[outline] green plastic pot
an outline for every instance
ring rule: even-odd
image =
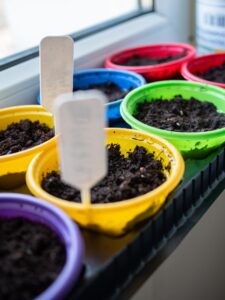
[[[173,99],[174,96],[181,95],[185,99],[189,99],[193,97],[201,101],[206,101],[214,103],[218,110],[225,113],[225,92],[223,89],[213,86],[205,84],[193,82],[189,82],[180,80],[173,80],[171,81],[165,81],[157,82],[146,85],[131,92],[126,96],[121,106],[121,114],[123,118],[132,128],[160,136],[166,139],[174,145],[182,154],[186,158],[200,158],[206,156],[216,148],[225,143],[225,128],[204,132],[189,133],[185,132],[177,132],[165,130],[150,126],[145,124],[134,117],[138,104],[146,101],[150,102],[160,98],[165,99]]]

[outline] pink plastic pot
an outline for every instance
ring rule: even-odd
[[[167,43],[161,44],[149,45],[132,48],[127,49],[113,54],[106,59],[105,64],[105,68],[110,68],[131,71],[138,73],[145,77],[147,81],[156,81],[168,79],[175,79],[179,77],[181,68],[183,64],[187,62],[195,56],[195,48],[192,46],[187,44]],[[137,66],[128,66],[122,65],[125,61],[134,55],[156,58],[163,58],[167,57],[171,55],[174,56],[179,54],[183,52],[183,51],[187,52],[185,56],[176,60],[169,62],[155,65]]]
[[[206,80],[198,76],[200,75],[197,74],[200,74],[206,71],[212,67],[218,66],[222,64],[225,60],[225,53],[215,53],[213,54],[205,55],[198,57],[194,58],[188,62],[183,65],[181,72],[183,77],[189,81],[201,82],[202,83],[209,84],[220,87],[225,89],[225,84]]]

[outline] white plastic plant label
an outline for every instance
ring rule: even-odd
[[[90,204],[90,189],[100,180],[106,175],[107,169],[104,126],[105,128],[105,98],[103,94],[97,91],[83,91],[75,93],[72,95],[62,95],[57,98],[55,102],[55,120],[56,130],[59,134],[59,145],[60,167],[61,177],[64,182],[80,190],[82,201],[86,206]]]
[[[197,5],[196,10],[196,36],[197,48],[198,54],[202,54],[206,53],[215,52],[225,51],[225,0],[197,0],[196,5]]]
[[[70,37],[66,36],[58,36],[56,37],[50,36],[43,39],[40,44],[40,95],[41,105],[53,114],[53,103],[57,96],[64,94],[72,93],[73,89],[73,62],[74,42]]]

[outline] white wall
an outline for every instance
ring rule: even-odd
[[[225,223],[225,192],[223,192],[220,197],[216,200],[207,212],[197,224],[190,232],[174,252],[158,269],[153,275],[142,287],[131,300],[204,300],[225,300],[225,237],[224,233]]]

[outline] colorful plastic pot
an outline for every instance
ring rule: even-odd
[[[75,283],[79,276],[82,268],[82,264],[84,256],[84,245],[77,225],[61,210],[55,206],[47,202],[31,196],[13,193],[2,193],[0,196],[0,218],[6,218],[8,219],[20,217],[24,218],[28,220],[44,224],[57,234],[60,239],[65,246],[66,254],[66,260],[65,265],[56,279],[48,288],[35,298],[35,299],[39,300],[52,299],[56,300],[63,299]]]
[[[123,90],[128,90],[142,86],[146,83],[145,79],[141,76],[132,72],[121,71],[106,69],[93,69],[91,70],[81,71],[73,74],[73,89],[88,89],[90,85],[97,84],[103,84],[108,82],[112,82],[116,84]],[[107,112],[107,120],[110,122],[121,118],[120,111],[120,105],[123,99],[122,99],[107,103],[106,102]],[[38,96],[38,103],[40,103],[40,96]]]
[[[215,53],[213,54],[205,55],[198,57],[194,58],[188,62],[183,65],[181,71],[182,75],[186,80],[198,82],[209,84],[220,87],[225,89],[225,84],[223,83],[216,82],[205,80],[198,75],[205,72],[209,69],[213,67],[219,66],[223,63],[225,62],[225,53]]]
[[[155,134],[166,139],[179,149],[185,157],[203,157],[210,153],[213,150],[221,145],[225,142],[225,128],[211,131],[191,133],[169,131],[150,126],[145,124],[134,117],[138,104],[145,101],[153,101],[160,98],[165,99],[173,99],[174,96],[178,95],[182,95],[184,99],[189,99],[193,97],[201,101],[206,101],[214,103],[218,110],[225,113],[225,90],[212,86],[199,83],[175,80],[173,81],[165,81],[149,84],[130,93],[126,96],[124,101],[121,106],[121,114],[123,118],[131,127],[148,133]]]
[[[48,141],[42,144],[23,151],[8,155],[0,156],[0,166],[1,164],[0,173],[0,189],[7,189],[15,187],[20,185],[24,183],[25,179],[25,173],[30,162],[35,155],[49,144],[53,143],[54,137]],[[42,123],[46,124],[50,127],[54,126],[52,115],[48,112],[42,107],[37,105],[31,105],[27,106],[21,106],[6,108],[0,110],[0,130],[3,130],[7,128],[7,126],[14,122],[18,122],[23,119],[28,119],[32,121],[38,120]]]
[[[106,130],[106,143],[109,144],[113,143],[120,144],[122,153],[126,156],[128,151],[133,150],[137,145],[145,147],[150,152],[154,152],[156,157],[161,160],[163,165],[165,174],[167,178],[166,182],[154,190],[141,196],[135,198],[114,203],[100,204],[94,204],[87,208],[82,204],[60,199],[51,195],[42,189],[41,184],[42,178],[49,172],[59,169],[58,160],[58,153],[56,145],[50,145],[41,153],[36,156],[32,161],[28,169],[26,178],[27,186],[33,194],[42,198],[62,208],[75,220],[82,226],[111,235],[117,236],[123,234],[139,222],[154,215],[160,208],[166,200],[167,195],[177,186],[183,176],[184,168],[184,163],[182,157],[174,147],[164,140],[155,136],[128,129],[110,128]],[[169,164],[172,168],[167,168]]]
[[[167,43],[157,44],[143,46],[132,48],[127,49],[113,54],[106,59],[105,63],[105,67],[110,68],[122,70],[132,71],[137,73],[145,77],[147,81],[151,82],[160,80],[171,79],[175,79],[180,75],[180,71],[182,64],[188,61],[195,56],[195,48],[192,46],[187,44]],[[186,51],[186,55],[179,59],[173,61],[155,65],[137,66],[128,66],[122,65],[126,60],[134,55],[145,56],[155,58],[155,57],[160,58],[168,57],[170,55],[178,55],[184,51]]]

